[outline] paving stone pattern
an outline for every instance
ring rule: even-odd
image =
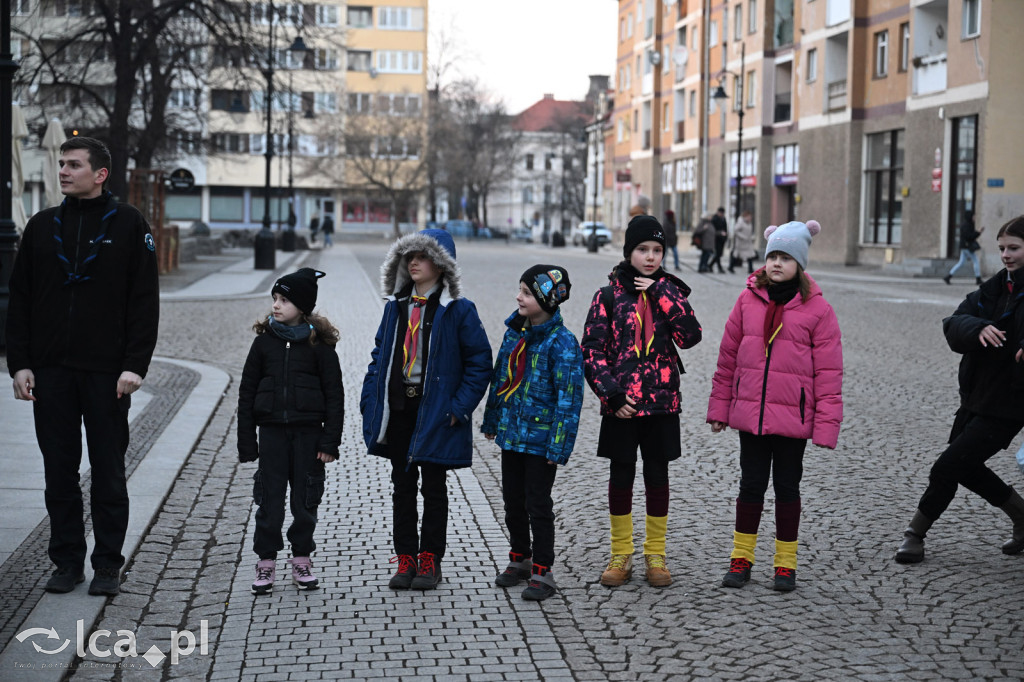
[[[357,398],[381,306],[373,294],[386,242],[342,244],[320,255],[322,305],[341,330],[347,406],[342,462],[331,465],[314,560],[324,589],[302,594],[289,585],[283,555],[278,562],[279,584],[272,595],[256,599],[247,592],[256,559],[251,550],[251,466],[235,463],[234,400],[253,320],[268,307],[264,300],[165,304],[160,354],[217,364],[235,379],[134,560],[122,595],[111,601],[98,627],[134,629],[142,646],[166,640],[170,631],[209,625],[209,654],[195,653],[160,670],[162,679],[330,679],[399,676],[423,679],[899,679],[1020,679],[1024,676],[1023,627],[1024,557],[1006,557],[998,551],[1011,526],[1003,514],[963,491],[928,536],[928,560],[919,566],[897,566],[891,557],[925,484],[929,466],[944,445],[956,403],[956,358],[942,340],[940,320],[954,309],[966,289],[813,267],[844,331],[846,418],[836,451],[807,448],[797,591],[784,595],[770,590],[773,531],[770,490],[751,584],[739,591],[717,586],[728,565],[738,472],[736,433],[712,434],[703,419],[722,328],[744,280],[740,275],[698,276],[689,267],[681,274],[695,290],[691,299],[705,330],[705,342],[683,354],[683,458],[672,465],[668,553],[675,584],[660,589],[647,586],[640,571],[623,588],[603,588],[596,581],[608,558],[607,463],[596,458],[597,402],[588,392],[575,453],[556,478],[558,596],[538,605],[490,584],[505,559],[497,448],[478,436],[474,468],[449,475],[451,498],[450,544],[440,589],[426,594],[389,591],[390,508],[387,464],[363,453]],[[572,298],[564,308],[568,326],[579,335],[591,296],[616,259],[616,253],[458,242],[467,295],[475,301],[496,348],[522,271],[538,261],[566,265],[573,281]],[[155,679],[153,670],[81,668],[74,679]],[[1023,483],[1009,453],[993,458],[991,467],[1016,486]],[[639,476],[633,493],[638,559],[643,536],[643,485]]]
[[[36,604],[43,593],[42,588],[54,568],[46,553],[50,534],[49,519],[45,518],[4,563],[0,572],[0,651],[6,646],[18,631],[20,625]],[[143,456],[156,441],[199,379],[198,372],[169,363],[153,362],[145,379],[145,390],[153,396],[142,412],[131,420],[129,445],[126,455],[126,473],[130,476]],[[91,530],[90,497],[91,471],[81,477],[87,535]],[[6,357],[0,357],[0,371],[7,377]],[[42,457],[37,448],[25,453],[25,457]]]

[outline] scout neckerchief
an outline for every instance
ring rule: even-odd
[[[634,336],[634,344],[633,349],[638,357],[649,354],[653,343],[654,331],[654,323],[652,311],[652,305],[646,291],[642,291],[639,295],[634,314],[637,318]]]
[[[795,277],[790,280],[768,286],[767,291],[769,298],[769,302],[764,321],[763,333],[766,357],[771,346],[782,327],[782,322],[784,307],[799,291],[799,278]]]
[[[497,392],[498,398],[503,397],[506,402],[518,388],[522,382],[525,370],[526,360],[526,332],[524,329],[521,337],[512,350],[508,359],[506,367],[505,378]]]
[[[424,296],[412,295],[410,301],[409,317],[403,347],[404,353],[403,372],[407,378],[411,375],[418,350],[419,335],[421,327],[421,312],[428,299]]]
[[[66,274],[65,285],[74,284],[91,279],[85,272],[89,265],[97,256],[111,222],[117,211],[117,203],[111,192],[105,192],[107,200],[101,222],[99,233],[92,241],[88,254],[80,263],[76,260],[73,265],[65,253],[63,240],[61,235],[64,213],[67,202],[67,198],[60,204],[54,217],[54,236],[59,263]]]

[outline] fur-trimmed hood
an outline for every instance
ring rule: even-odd
[[[423,251],[442,271],[442,280],[447,287],[449,296],[453,299],[461,298],[461,273],[457,264],[455,243],[450,233],[441,229],[426,229],[421,231],[401,237],[391,247],[381,267],[380,273],[381,291],[384,298],[390,298],[409,285],[411,281],[407,267],[407,257],[409,253]]]

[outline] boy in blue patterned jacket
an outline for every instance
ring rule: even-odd
[[[519,309],[506,320],[507,329],[495,365],[481,431],[501,447],[503,500],[511,544],[510,564],[494,581],[500,587],[512,587],[529,578],[529,584],[522,594],[523,599],[541,601],[553,595],[557,588],[550,569],[554,559],[554,517],[551,493],[558,464],[566,464],[574,445],[582,404],[584,384],[582,354],[577,338],[564,325],[558,306],[569,298],[570,282],[566,269],[552,265],[534,265],[522,275],[516,301]]]

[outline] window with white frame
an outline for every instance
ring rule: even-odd
[[[12,0],[11,5],[11,15],[14,16],[31,14],[31,0]]]
[[[169,95],[167,103],[167,108],[184,108],[193,109],[198,108],[200,99],[200,91],[197,89],[172,89]]]
[[[339,7],[335,5],[317,5],[316,10],[316,24],[322,26],[339,26]]]
[[[619,143],[623,142],[625,138],[624,134],[625,124],[624,120],[620,117],[617,122],[616,131],[616,141]]]
[[[812,48],[807,51],[806,80],[808,82],[813,82],[817,79],[818,61],[818,52],[817,48]]]
[[[671,130],[671,122],[669,108],[669,102],[665,101],[662,105],[662,128],[663,132],[667,132]]]
[[[532,204],[534,200],[534,191],[532,186],[527,186],[522,189],[522,204]]]
[[[757,0],[749,0],[748,7],[748,34],[754,34],[757,30]]]
[[[297,26],[302,24],[303,12],[302,3],[287,3],[275,6],[273,10],[274,25]],[[270,5],[265,2],[253,2],[250,8],[251,23],[266,25],[270,23]]]
[[[371,106],[371,95],[367,93],[360,93],[350,92],[348,95],[348,111],[350,114],[361,113],[369,113]]]
[[[717,46],[718,42],[718,25],[717,20],[712,20],[709,25],[709,46],[713,47]]]
[[[962,39],[977,37],[980,33],[981,0],[963,0],[963,4]]]
[[[689,96],[689,115],[692,119],[692,117],[696,116],[697,111],[696,96],[696,91],[691,89]]]
[[[741,40],[743,33],[743,22],[742,5],[737,3],[734,10],[734,40]]]
[[[746,102],[746,108],[754,108],[756,101],[756,86],[757,82],[756,75],[756,71],[748,71],[745,88]]]
[[[377,70],[382,73],[410,73],[417,74],[422,72],[422,53],[417,51],[385,50],[381,50],[376,53],[376,60]]]
[[[910,37],[910,26],[909,22],[900,23],[899,32],[900,38],[898,68],[899,72],[905,72],[909,69]]]
[[[329,113],[333,114],[338,112],[337,92],[316,92],[314,96],[314,113]]]
[[[722,42],[726,44],[728,40],[729,24],[729,9],[727,6],[722,8]]]
[[[347,71],[366,72],[370,70],[372,63],[372,57],[370,51],[356,50],[349,50],[347,54]]]
[[[626,37],[630,39],[633,35],[633,28],[634,22],[632,12],[626,16]]]
[[[372,7],[364,6],[354,6],[350,5],[347,9],[346,17],[348,26],[352,28],[371,28],[373,24]]]
[[[733,78],[732,110],[736,111],[741,110],[743,97],[742,83],[741,79]]]
[[[334,70],[338,69],[339,63],[339,54],[337,50],[332,48],[317,48],[315,51],[315,68],[318,70]]]
[[[887,76],[888,72],[889,40],[888,29],[875,33],[874,40],[874,57],[875,61],[874,68],[874,78],[883,78]]]
[[[384,30],[401,30],[416,31],[423,30],[423,9],[419,8],[399,7],[379,7],[378,12],[378,28]]]
[[[862,228],[862,239],[863,243],[888,245],[901,243],[902,211],[902,196],[899,189],[904,185],[903,175],[904,167],[904,131],[900,129],[865,136],[866,160],[862,189],[866,221]]]

